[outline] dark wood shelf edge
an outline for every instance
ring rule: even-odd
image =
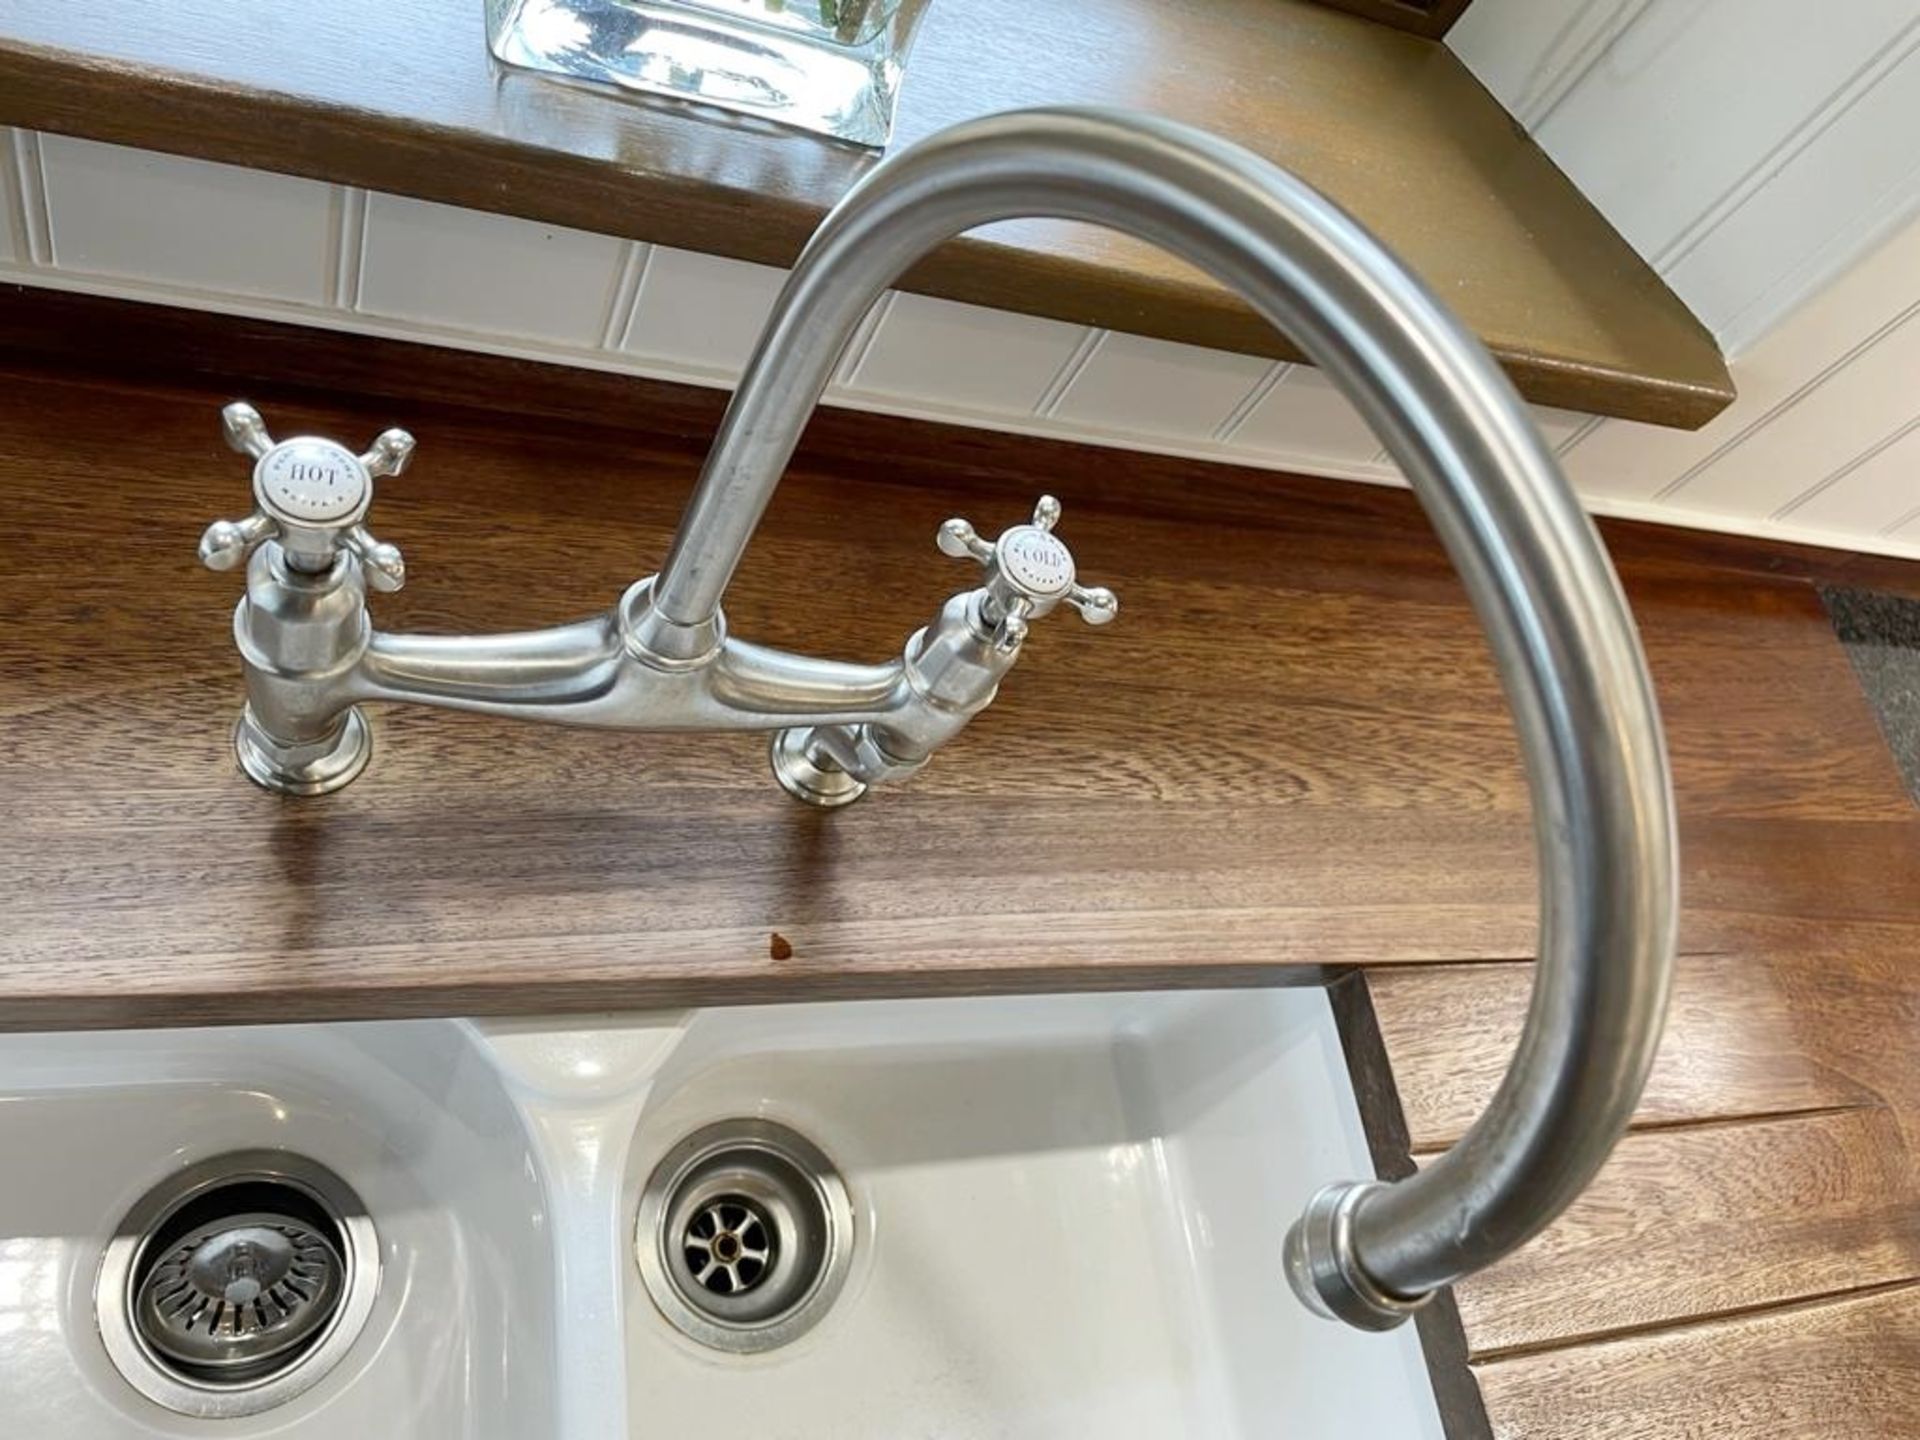
[[[783,267],[792,264],[824,209],[793,194],[730,185],[727,175],[636,164],[464,128],[286,95],[143,64],[0,37],[0,123],[371,189]],[[962,236],[903,276],[902,288],[928,296],[1293,362],[1304,356],[1249,308],[1196,274],[1122,273],[1082,253],[1011,247]],[[1734,401],[1736,389],[1709,335],[1699,331],[1665,374],[1635,373],[1545,353],[1521,337],[1486,332],[1481,336],[1525,396],[1538,403],[1682,428],[1702,426]],[[236,129],[236,111],[249,117],[242,133]],[[850,180],[865,164],[847,161]]]
[[[1316,0],[1316,2],[1428,38],[1440,38],[1446,34],[1471,4],[1473,0]]]

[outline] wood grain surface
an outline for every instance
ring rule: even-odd
[[[1875,1093],[1851,1074],[1843,1044],[1796,1012],[1789,972],[1810,961],[1789,955],[1771,960],[1750,954],[1690,954],[1680,957],[1661,1049],[1635,1117],[1635,1126],[1671,1125],[1727,1117],[1781,1115],[1876,1103]],[[1531,963],[1434,966],[1374,971],[1369,982],[1383,1040],[1402,1099],[1411,1149],[1430,1152],[1451,1145],[1484,1110],[1510,1061],[1522,1025],[1532,982]]]
[[[0,580],[10,624],[0,636],[1,777],[15,842],[0,859],[10,922],[0,942],[0,1024],[31,1026],[566,1008],[951,990],[1314,980],[1334,964],[1527,957],[1536,921],[1527,804],[1506,712],[1458,585],[1407,498],[1395,526],[1345,509],[1348,486],[1263,475],[1228,488],[1233,524],[1176,516],[1165,497],[1131,491],[1114,456],[1093,454],[1082,468],[1109,472],[1097,496],[1054,474],[1085,574],[1120,590],[1127,620],[1105,632],[1049,624],[995,707],[921,775],[837,816],[805,811],[771,785],[754,738],[580,734],[410,709],[378,713],[376,762],[347,792],[314,803],[274,799],[237,779],[226,736],[240,694],[227,620],[238,586],[193,562],[199,527],[246,504],[246,468],[216,441],[218,394],[19,381],[0,410],[0,490],[12,515]],[[1704,578],[1665,558],[1624,562],[1667,717],[1681,797],[1689,949],[1776,942],[1811,922],[1907,926],[1920,911],[1914,820],[1810,589],[1798,583]],[[381,625],[437,630],[532,626],[590,613],[659,560],[697,465],[700,447],[377,407],[276,410],[273,425],[355,438],[403,420],[422,436],[417,468],[382,496],[374,524],[411,554],[409,589],[377,603]],[[938,520],[959,509],[990,526],[1031,499],[1018,463],[953,465],[880,445],[888,466],[798,463],[753,547],[728,607],[736,634],[846,657],[882,659],[965,578],[928,543]]]
[[[1896,1120],[1885,1109],[1871,1108],[1647,1131],[1623,1139],[1596,1181],[1553,1226],[1519,1253],[1455,1286],[1455,1298],[1475,1358],[1566,1343],[1920,1278],[1920,1207],[1914,1203],[1914,1173]]]
[[[1444,35],[1466,10],[1472,0],[1315,0],[1320,3],[1418,34],[1437,38]]]
[[[1687,427],[1703,424],[1734,398],[1727,368],[1709,334],[1441,43],[1301,0],[974,0],[932,8],[909,69],[896,136],[904,144],[968,117],[1035,104],[1085,103],[1136,108],[1193,123],[1261,151],[1327,192],[1377,233],[1460,312],[1535,401]],[[874,163],[871,154],[769,125],[499,69],[487,52],[479,0],[259,5],[236,0],[88,4],[19,0],[0,22],[0,122],[386,190],[776,265],[789,264],[826,209]],[[947,245],[906,277],[906,289],[974,303],[1250,353],[1298,358],[1286,340],[1205,276],[1135,240],[1081,226],[1027,219]]]
[[[1840,923],[1802,928],[1756,953],[1680,956],[1671,1022],[1636,1124],[1591,1189],[1544,1235],[1423,1311],[1420,1329],[1451,1440],[1614,1438],[1648,1440],[1775,1436],[1891,1440],[1917,1435],[1906,1377],[1920,1369],[1920,1340],[1905,1302],[1869,1326],[1852,1309],[1862,1296],[1896,1295],[1920,1270],[1920,1068],[1911,1063],[1920,1034],[1920,972],[1910,931]],[[1378,1172],[1391,1179],[1412,1170],[1416,1127],[1424,1160],[1470,1122],[1510,1055],[1528,977],[1524,964],[1369,969],[1332,987]],[[1825,1363],[1845,1394],[1805,1401],[1799,1376]]]
[[[1478,1371],[1498,1440],[1848,1440],[1913,1440],[1920,1431],[1920,1288],[1907,1282],[1852,1298],[1780,1309],[1703,1325],[1494,1362]]]
[[[225,746],[239,684],[226,627],[236,581],[197,570],[192,545],[205,519],[244,508],[246,467],[217,444],[217,407],[233,390],[128,384],[126,373],[293,373],[326,384],[356,352],[382,395],[499,395],[494,414],[429,402],[320,399],[301,385],[250,385],[274,425],[360,438],[398,421],[422,436],[417,470],[384,490],[375,524],[411,552],[410,588],[378,601],[381,623],[433,629],[546,623],[596,608],[660,555],[699,460],[715,397],[632,381],[591,399],[542,377],[400,347],[309,349],[283,328],[233,320],[202,332],[41,296],[0,308],[0,341],[122,367],[113,383],[10,374],[0,407],[0,815],[0,1027],[584,1008],[969,990],[1312,981],[1360,962],[1339,992],[1374,1016],[1375,1067],[1358,1080],[1381,1173],[1394,1175],[1458,1136],[1506,1063],[1525,997],[1534,903],[1526,808],[1511,732],[1462,594],[1406,495],[861,416],[820,415],[729,605],[740,634],[879,659],[960,579],[926,543],[940,517],[1018,514],[1041,477],[1068,502],[1063,534],[1128,607],[1111,632],[1046,625],[998,704],[918,778],[836,817],[808,813],[778,794],[751,740],[581,735],[422,712],[381,712],[374,768],[343,795],[305,804],[268,798],[238,778]],[[1696,1436],[1893,1440],[1919,1435],[1915,1145],[1920,1142],[1920,907],[1915,814],[1808,584],[1847,557],[1610,524],[1666,713],[1682,815],[1686,913],[1672,1024],[1637,1124],[1592,1192],[1533,1245],[1422,1315],[1453,1440],[1692,1440]]]

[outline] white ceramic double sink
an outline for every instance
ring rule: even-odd
[[[1285,1226],[1320,1183],[1368,1171],[1367,1154],[1324,994],[1309,990],[819,1004],[548,1022],[432,1021],[4,1037],[0,1055],[0,1429],[77,1440],[178,1436],[624,1440],[966,1437],[1439,1437],[1442,1430],[1414,1335],[1362,1335],[1308,1316],[1287,1291],[1278,1259]],[[360,1196],[377,1232],[381,1267],[372,1313],[338,1366],[278,1408],[238,1418],[193,1418],[156,1405],[126,1382],[102,1345],[94,1298],[104,1247],[155,1182],[211,1156],[258,1149],[294,1151],[332,1170]],[[776,1121],[817,1145],[842,1176],[854,1219],[845,1283],[811,1328],[781,1347],[744,1355],[708,1348],[667,1323],[634,1259],[640,1195],[657,1166],[687,1135],[740,1116]]]

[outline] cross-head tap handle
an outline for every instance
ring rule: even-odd
[[[987,572],[982,618],[994,628],[995,646],[1008,653],[1018,648],[1026,636],[1030,620],[1043,616],[1064,602],[1074,608],[1089,625],[1105,625],[1118,615],[1118,599],[1110,589],[1077,584],[1073,555],[1053,532],[1061,514],[1060,502],[1051,495],[1041,495],[1028,522],[1005,529],[995,542],[983,539],[966,519],[952,518],[941,524],[935,543],[946,555],[977,560]]]
[[[199,557],[209,569],[228,570],[240,565],[257,545],[270,537],[279,540],[294,570],[326,572],[342,549],[357,557],[373,589],[395,592],[405,584],[405,564],[399,548],[376,539],[362,522],[372,502],[374,478],[400,475],[409,463],[416,441],[404,429],[382,431],[365,453],[357,454],[332,440],[306,435],[276,443],[255,407],[239,400],[222,411],[224,436],[230,448],[253,459],[254,511],[239,521],[217,520],[202,534]]]

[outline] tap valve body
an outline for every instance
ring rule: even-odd
[[[213,521],[202,534],[197,552],[203,565],[218,572],[247,566],[247,589],[235,616],[234,635],[246,666],[249,699],[233,734],[241,770],[264,787],[286,794],[311,795],[338,789],[360,774],[371,752],[371,731],[358,705],[339,705],[330,693],[334,678],[350,669],[370,642],[364,590],[397,591],[405,584],[405,562],[399,549],[376,538],[363,523],[373,500],[375,479],[398,475],[406,468],[416,442],[404,430],[387,429],[360,455],[329,439],[306,435],[275,442],[254,406],[234,401],[221,412],[228,447],[253,459],[254,510],[243,519]]]
[[[1042,496],[1030,519],[987,543],[963,520],[946,521],[936,537],[943,551],[976,559],[987,570],[985,584],[955,593],[888,666],[848,666],[724,640],[694,663],[665,667],[634,649],[625,618],[631,598],[652,588],[642,580],[607,617],[552,631],[489,638],[402,636],[374,631],[366,605],[366,590],[394,591],[406,582],[402,554],[365,528],[376,479],[400,474],[415,444],[404,430],[387,430],[362,454],[315,435],[275,442],[254,407],[237,401],[222,411],[227,444],[253,459],[254,510],[243,519],[214,521],[200,539],[199,558],[217,572],[246,566],[247,585],[233,629],[245,667],[249,699],[234,733],[242,771],[267,789],[298,796],[325,793],[353,781],[368,761],[373,737],[361,701],[410,701],[608,728],[659,729],[752,729],[771,732],[773,772],[787,792],[813,805],[838,806],[860,797],[875,783],[910,775],[990,701],[1019,654],[1031,621],[1066,602],[1095,625],[1112,620],[1118,606],[1111,592],[1078,585],[1072,555],[1053,532],[1061,506]]]
[[[967,519],[947,519],[936,533],[936,544],[946,555],[976,560],[986,572],[985,585],[953,596],[932,624],[911,636],[902,658],[899,704],[890,722],[794,727],[775,733],[770,754],[775,775],[790,793],[811,804],[834,807],[858,798],[872,783],[913,773],[936,747],[950,739],[995,697],[1000,679],[1014,663],[1029,632],[1029,623],[1066,602],[1091,625],[1106,625],[1118,615],[1118,601],[1111,589],[1078,585],[1073,555],[1053,531],[1061,513],[1060,503],[1049,494],[1038,500],[1030,521],[1008,528],[992,543],[981,538]]]

